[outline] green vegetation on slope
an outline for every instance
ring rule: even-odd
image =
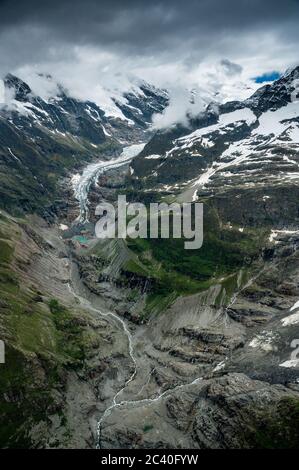
[[[185,239],[162,239],[140,238],[132,239],[128,237],[125,241],[117,240],[99,241],[87,254],[84,270],[88,269],[87,278],[93,271],[92,280],[96,283],[96,279],[109,279],[119,285],[132,289],[139,289],[139,295],[134,296],[136,306],[144,293],[146,298],[146,305],[137,306],[138,316],[142,319],[163,311],[179,296],[185,296],[205,291],[217,284],[223,286],[216,300],[217,305],[229,301],[236,290],[240,285],[245,283],[264,247],[269,233],[268,228],[244,228],[239,225],[225,224],[220,220],[216,209],[207,202],[204,207],[203,245],[200,249],[188,250],[184,248]]]
[[[299,400],[294,398],[285,398],[278,403],[272,410],[267,413],[259,414],[257,422],[252,423],[252,430],[249,434],[249,440],[254,448],[273,449],[299,449]]]
[[[0,324],[1,338],[5,343],[5,364],[0,364],[0,447],[17,447],[26,448],[34,446],[42,446],[43,442],[32,444],[30,430],[40,422],[50,425],[49,416],[56,413],[65,424],[63,412],[63,403],[60,398],[64,388],[67,371],[82,370],[85,366],[85,350],[89,345],[86,329],[85,313],[71,311],[60,304],[57,299],[49,299],[30,284],[26,277],[17,272],[15,264],[22,266],[15,253],[15,246],[21,236],[21,226],[11,222],[2,214],[0,220]]]
[[[97,155],[112,152],[119,148],[119,144],[112,139],[98,146],[96,150],[84,139],[79,139],[64,138],[44,132],[41,140],[34,144],[30,141],[23,141],[19,135],[20,141],[15,142],[17,150],[15,150],[18,160],[4,154],[0,144],[0,207],[9,212],[19,216],[25,213],[36,212],[42,214],[46,207],[50,206],[62,196],[59,186],[62,177],[66,176],[69,172],[82,167],[83,162],[89,162]]]
[[[173,299],[173,295],[189,295],[206,289],[213,284],[220,282],[224,284],[227,292],[233,293],[236,282],[237,272],[244,267],[249,267],[252,262],[259,254],[267,233],[265,229],[248,229],[240,231],[238,226],[225,226],[221,225],[214,211],[206,207],[204,222],[204,239],[203,246],[197,250],[185,250],[184,245],[185,239],[144,239],[138,238],[133,240],[128,238],[126,244],[135,257],[125,263],[123,270],[128,278],[135,275],[151,279],[151,289],[148,299],[148,304],[161,303],[165,306],[165,300]]]

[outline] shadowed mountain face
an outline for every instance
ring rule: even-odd
[[[153,133],[149,124],[154,113],[163,112],[168,102],[167,93],[143,83],[113,100],[113,109],[72,98],[61,87],[57,96],[46,101],[35,95],[24,82],[10,75],[4,81],[6,94],[13,97],[0,111],[0,216],[0,328],[7,347],[7,369],[0,376],[0,442],[3,447],[136,448],[298,448],[299,396],[298,358],[295,350],[299,336],[299,67],[271,84],[261,88],[247,101],[208,105],[205,112],[189,120],[188,126],[179,125]],[[99,201],[115,202],[119,193],[139,202],[204,202],[204,242],[201,250],[184,250],[183,239],[97,240],[92,231],[93,209]]]
[[[299,68],[297,68],[272,84],[261,88],[250,98],[243,102],[234,102],[208,108],[206,112],[199,116],[196,122],[192,121],[188,129],[178,126],[156,133],[145,147],[139,156],[135,158],[131,166],[134,171],[133,178],[146,187],[156,187],[159,191],[179,192],[186,186],[190,191],[194,188],[192,197],[216,193],[233,191],[237,187],[241,190],[253,185],[255,191],[262,191],[285,184],[294,184],[298,178],[299,111]]]
[[[187,127],[177,126],[156,133],[132,163],[128,185],[135,199],[147,201],[191,201],[204,203],[204,243],[199,252],[186,254],[177,241],[134,241],[129,244],[137,259],[123,264],[123,269],[133,285],[134,277],[151,281],[145,307],[136,303],[133,310],[133,321],[148,321],[154,350],[160,361],[159,366],[152,360],[153,375],[166,394],[156,400],[140,402],[139,406],[130,403],[108,416],[102,433],[103,445],[108,448],[134,444],[138,447],[174,447],[209,448],[252,447],[299,447],[298,434],[295,429],[298,424],[298,348],[294,350],[299,343],[299,279],[298,275],[299,215],[299,67],[272,84],[261,88],[247,101],[228,103],[217,107],[211,106]],[[189,385],[175,388],[171,394],[167,389],[177,372],[184,366],[184,377],[188,376]],[[83,265],[83,273],[92,288],[97,288],[94,274]],[[151,429],[144,433],[139,430],[139,421],[150,423]],[[286,405],[290,417],[287,424],[279,415]],[[289,437],[279,439],[276,432]],[[167,295],[175,296],[164,303]],[[277,396],[278,390],[287,396]]]
[[[53,196],[56,190],[56,180],[74,168],[80,168],[85,163],[104,153],[106,158],[119,154],[124,144],[137,141],[145,141],[152,115],[161,112],[168,103],[167,93],[143,82],[138,86],[132,86],[132,90],[117,99],[111,112],[102,109],[94,103],[80,101],[71,97],[67,92],[58,86],[59,92],[57,96],[46,101],[33,93],[28,85],[13,75],[8,75],[4,81],[4,95],[11,96],[7,103],[0,104],[0,193],[1,207],[19,213],[37,211],[42,211],[41,207],[53,202]]]

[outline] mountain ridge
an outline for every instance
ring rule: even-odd
[[[0,377],[0,392],[4,407],[0,409],[0,441],[4,447],[131,448],[255,448],[298,447],[298,414],[299,404],[298,363],[292,345],[299,332],[299,229],[299,186],[298,103],[293,84],[296,74],[261,90],[251,102],[232,102],[222,105],[211,104],[204,113],[192,119],[191,127],[178,126],[157,133],[123,171],[110,168],[98,179],[96,173],[87,172],[81,203],[91,214],[99,201],[116,202],[120,189],[130,200],[144,202],[202,202],[204,206],[204,243],[200,250],[184,250],[182,239],[97,240],[93,232],[93,219],[77,224],[76,218],[81,209],[71,184],[73,171],[81,171],[89,159],[108,159],[119,154],[124,143],[152,137],[150,129],[118,123],[115,133],[100,144],[93,143],[82,123],[82,111],[90,123],[102,124],[102,115],[94,122],[96,107],[62,96],[62,108],[72,116],[67,132],[51,128],[52,108],[28,108],[28,117],[6,110],[0,117],[1,204],[10,212],[19,211],[21,218],[0,211],[0,327],[7,346],[8,369]],[[18,86],[21,110],[27,102],[28,88]],[[61,121],[53,116],[54,126],[69,122],[69,117]],[[75,138],[70,131],[78,128],[82,136]],[[145,101],[144,126],[148,121],[148,108]],[[24,183],[28,192],[24,201]],[[46,186],[35,193],[40,184]]]
[[[299,141],[298,115],[299,111],[298,97],[299,93],[298,87],[299,68],[297,67],[286,76],[281,78],[272,84],[262,87],[248,99],[242,102],[230,102],[215,108],[208,108],[195,122],[191,120],[189,129],[178,125],[168,130],[157,132],[144,148],[140,155],[135,158],[131,165],[133,172],[132,180],[133,184],[135,179],[137,185],[153,186],[162,191],[167,186],[170,191],[172,186],[177,185],[174,189],[176,194],[185,186],[194,186],[196,181],[194,173],[198,173],[198,179],[203,178],[203,170],[211,172],[203,188],[211,184],[221,172],[221,169],[237,173],[238,166],[248,165],[248,170],[258,164],[254,157],[253,152],[258,153],[265,158],[265,176],[270,167],[266,163],[272,159],[278,176],[280,167],[282,172],[288,169],[296,175],[297,163],[292,160],[292,155],[297,152],[295,147]],[[279,148],[285,148],[286,152],[290,154],[290,158],[282,156],[279,164]],[[233,176],[230,174],[227,179],[227,184]],[[156,155],[155,159],[150,158],[152,154]],[[244,183],[247,176],[245,171]],[[270,156],[273,149],[273,157]]]
[[[150,130],[149,121],[153,114],[164,109],[168,102],[167,94],[143,82],[139,94],[127,95],[123,103],[119,104],[128,117],[124,116],[119,108],[119,113],[124,118],[106,116],[104,111],[94,103],[73,98],[60,86],[58,96],[47,101],[34,94],[29,86],[18,78],[10,74],[4,79],[5,93],[9,93],[9,102],[0,106],[0,193],[2,207],[7,210],[31,212],[39,209],[53,201],[52,194],[56,187],[56,175],[61,178],[69,171],[82,167],[83,163],[96,159],[105,153],[105,158],[118,155],[125,144],[145,141]],[[134,107],[129,104],[134,102]]]

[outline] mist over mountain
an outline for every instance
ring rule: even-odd
[[[29,0],[25,8],[2,2],[0,20],[0,78],[11,73],[21,78],[41,97],[56,94],[55,84],[60,83],[75,99],[110,105],[110,96],[125,92],[134,80],[142,80],[169,91],[172,103],[165,117],[155,119],[158,126],[183,119],[185,112],[190,110],[188,93],[194,89],[196,112],[202,109],[202,104],[211,98],[221,102],[248,97],[257,87],[255,79],[271,72],[282,73],[286,68],[295,66],[297,58],[298,31],[296,19],[298,15],[298,1],[288,0],[283,9],[279,1],[250,2],[229,0],[225,8],[216,0],[209,2],[188,1],[184,7],[181,2],[155,1],[146,6],[146,16],[141,2],[101,2],[100,8],[94,0],[89,0],[83,9],[81,1],[70,2],[45,2],[41,6],[34,0]],[[54,80],[52,84],[40,78],[40,74],[53,76]]]

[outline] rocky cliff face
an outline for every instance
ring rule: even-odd
[[[1,404],[0,409],[0,446],[6,448],[93,447],[95,438],[91,424],[97,405],[100,389],[103,397],[115,386],[110,383],[113,371],[130,368],[130,361],[127,355],[127,342],[120,330],[115,329],[107,319],[82,306],[69,289],[72,265],[65,246],[55,229],[50,229],[47,223],[35,216],[21,221],[1,212],[0,217],[1,250],[0,261],[0,315],[1,339],[5,342],[6,364],[1,364],[0,385]],[[125,380],[121,373],[116,382]]]
[[[26,83],[11,74],[4,79],[4,102],[0,104],[0,201],[2,208],[17,213],[38,211],[42,214],[48,204],[48,212],[52,211],[51,204],[60,196],[57,190],[57,178],[65,176],[71,171],[98,157],[109,158],[118,154],[126,143],[142,141],[147,138],[150,120],[153,114],[162,111],[168,103],[167,93],[144,83],[134,87],[125,96],[121,95],[112,110],[102,109],[93,102],[84,102],[74,98],[58,84],[58,96],[45,100],[35,94]],[[44,77],[50,81],[51,77]]]
[[[155,135],[132,164],[133,173],[132,180],[149,188],[156,187],[159,191],[181,192],[184,187],[194,188],[194,192],[188,196],[195,200],[197,188],[199,188],[198,196],[232,191],[237,188],[240,193],[254,185],[255,190],[267,191],[267,188],[295,184],[298,172],[298,119],[299,69],[297,68],[273,84],[263,87],[246,101],[229,103],[207,110],[196,123],[190,121],[190,129],[183,129],[179,126],[169,130],[161,131]]]
[[[76,215],[71,187],[62,193],[72,199],[62,208],[56,204],[56,216],[46,222],[32,216],[23,221],[3,213],[0,222],[2,250],[0,259],[1,291],[0,315],[2,332],[20,361],[13,375],[2,376],[1,391],[5,404],[1,414],[4,424],[3,445],[14,447],[19,441],[28,446],[127,448],[207,448],[298,447],[298,406],[299,400],[297,339],[299,335],[298,193],[299,171],[299,106],[298,89],[299,69],[295,69],[271,85],[262,88],[248,100],[210,107],[186,127],[180,126],[158,132],[131,163],[127,174],[111,168],[97,182],[94,178],[86,193],[92,206],[101,198],[114,202],[120,189],[135,201],[199,201],[204,203],[204,244],[200,250],[184,250],[183,240],[95,240],[89,223],[71,226]],[[0,121],[8,133],[2,149],[7,181],[20,177],[19,167],[28,154],[28,167],[33,174],[39,166],[24,149],[28,142],[39,155],[42,147],[44,159],[49,158],[45,135],[54,136],[56,146],[76,140],[83,153],[74,153],[74,144],[70,143],[70,151],[80,165],[96,148],[109,158],[121,127],[129,132],[129,120],[134,121],[135,141],[146,135],[145,127],[153,111],[162,110],[168,97],[142,84],[143,103],[139,104],[135,93],[129,93],[117,104],[125,120],[107,118],[98,108],[96,122],[92,104],[73,101],[62,91],[61,99],[45,108],[46,116],[26,85],[8,76],[6,87],[14,87],[17,106],[25,106],[36,115],[36,119],[7,109],[2,112]],[[68,128],[51,128],[52,110],[60,108]],[[57,151],[55,166],[46,167],[56,179],[66,155]],[[18,378],[32,366],[37,373],[19,390]],[[6,208],[15,207],[18,194],[11,188],[4,198]],[[38,400],[38,414],[30,415],[35,394],[40,395],[50,390],[42,405]],[[34,193],[35,186],[26,186],[31,198],[26,210],[33,210],[32,201],[42,196]],[[69,230],[59,231],[60,222],[69,224]],[[84,240],[81,244],[73,235],[78,233]],[[15,403],[21,420],[16,423]],[[39,169],[38,182],[45,175]],[[37,140],[37,129],[44,133]],[[32,125],[36,137],[29,134]]]
[[[255,447],[298,447],[298,437],[295,430],[298,422],[298,361],[294,345],[299,334],[298,311],[298,166],[299,130],[298,67],[270,86],[263,87],[248,100],[211,108],[187,129],[180,126],[156,134],[131,164],[131,175],[128,183],[129,193],[139,200],[200,201],[204,203],[204,243],[199,253],[186,254],[176,241],[130,241],[124,256],[120,247],[114,249],[109,268],[96,266],[95,261],[103,258],[101,243],[88,261],[85,256],[82,265],[82,275],[87,285],[100,292],[102,282],[118,288],[118,293],[124,292],[115,304],[118,312],[138,324],[145,323],[146,327],[137,326],[136,336],[146,352],[148,367],[148,380],[138,393],[138,379],[124,392],[125,402],[109,414],[102,425],[102,447],[193,447],[198,448]],[[128,302],[126,290],[128,286],[140,293]],[[287,406],[291,417],[287,424],[282,418]],[[277,426],[281,428],[282,441],[275,437]],[[221,391],[217,397],[206,392],[211,389]]]
[[[120,441],[122,448],[198,449],[281,448],[298,447],[298,394],[280,385],[270,386],[267,382],[254,381],[242,374],[229,374],[220,378],[203,380],[196,384],[175,391],[162,400],[148,404],[120,409],[117,423],[113,414],[107,421],[103,440],[105,448],[119,448]]]
[[[119,97],[119,105],[115,103],[113,113],[90,102],[83,102],[70,96],[68,92],[60,87],[57,97],[46,100],[33,93],[29,86],[17,77],[8,74],[3,83],[4,99],[0,95],[0,205],[1,209],[0,220],[0,321],[1,337],[6,347],[5,371],[1,370],[0,387],[1,402],[0,411],[1,430],[0,437],[1,447],[93,447],[95,442],[97,406],[98,400],[104,402],[121,386],[131,365],[128,350],[127,337],[105,318],[87,305],[80,307],[78,298],[70,291],[71,267],[68,250],[61,238],[61,233],[52,227],[53,222],[67,212],[68,202],[65,198],[65,177],[84,166],[86,162],[118,156],[126,143],[143,141],[150,134],[149,123],[152,114],[163,110],[168,100],[167,94],[145,83],[133,87],[127,97]],[[122,113],[120,107],[129,108]]]

